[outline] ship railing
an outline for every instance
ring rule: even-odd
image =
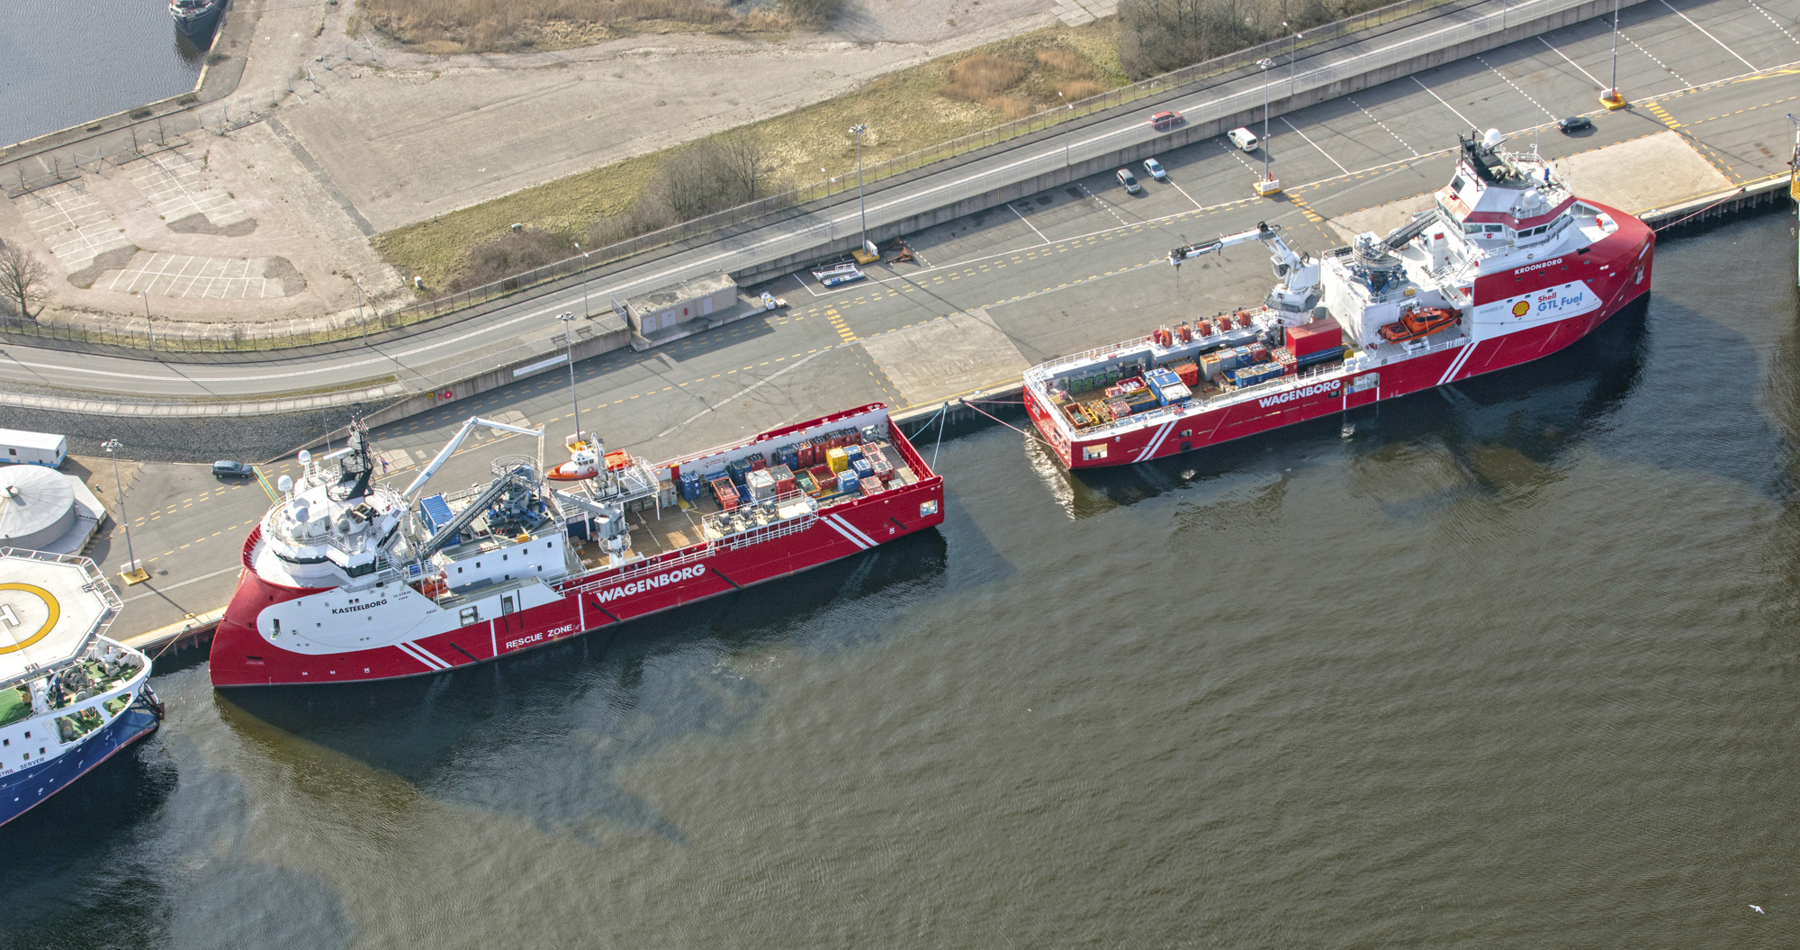
[[[702,560],[712,555],[717,547],[717,542],[707,540],[680,551],[636,561],[598,577],[560,588],[564,595],[587,593],[603,588],[634,580],[642,576],[682,566]]]
[[[1172,351],[1149,340],[1149,333],[1133,339],[1091,349],[1049,361],[1027,370],[1024,374],[1028,381],[1047,382],[1055,376],[1057,368],[1069,368],[1106,359],[1122,358],[1141,352],[1155,357]],[[1254,307],[1241,308],[1241,312],[1254,318],[1274,312],[1264,304]],[[1206,341],[1205,336],[1196,336],[1191,342],[1178,344],[1177,349],[1184,349]]]
[[[730,542],[732,547],[737,547],[736,538],[757,533],[757,541],[766,539],[762,534],[765,529],[789,522],[808,520],[817,516],[818,504],[807,492],[795,490],[779,493],[768,499],[742,503],[733,511],[712,513],[703,517],[703,529],[708,537]],[[733,523],[747,518],[754,519],[756,511],[766,512],[770,520],[742,528],[732,527]],[[781,508],[790,508],[798,504],[804,509],[783,519],[779,514]]]
[[[1406,350],[1396,354],[1382,354],[1377,351],[1344,361],[1344,369],[1349,372],[1359,372],[1405,359],[1411,359],[1423,355],[1467,345],[1470,339],[1465,333],[1437,343],[1429,343],[1422,347]]]

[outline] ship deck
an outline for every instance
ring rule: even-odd
[[[630,528],[630,546],[627,557],[652,558],[698,544],[704,539],[703,524],[706,517],[724,511],[709,490],[693,501],[681,499],[676,506],[664,506],[659,513],[655,507],[647,505],[627,509],[626,521]],[[891,488],[914,484],[921,480],[913,470],[904,464],[905,460],[898,448],[890,444],[880,444],[895,473]],[[585,570],[598,570],[606,564],[606,555],[597,541],[573,539]],[[821,510],[829,509],[832,505],[853,500],[861,496],[848,494],[814,495],[821,500]]]

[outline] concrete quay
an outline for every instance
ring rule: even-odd
[[[1213,139],[1158,154],[1173,179],[1130,197],[1100,174],[908,236],[922,263],[873,266],[870,280],[829,291],[794,273],[763,284],[795,305],[641,354],[619,349],[578,363],[576,392],[584,419],[617,447],[662,458],[837,406],[877,400],[926,413],[973,390],[1000,391],[1027,365],[1259,298],[1269,281],[1265,257],[1251,249],[1173,272],[1162,260],[1168,248],[1268,222],[1282,224],[1296,246],[1319,252],[1405,215],[1449,176],[1456,133],[1474,127],[1511,129],[1511,145],[1551,155],[1584,195],[1678,221],[1676,205],[1756,198],[1758,182],[1784,181],[1791,137],[1784,115],[1800,95],[1800,45],[1752,9],[1742,18],[1721,2],[1683,9],[1705,32],[1649,3],[1626,11],[1619,73],[1634,109],[1597,116],[1594,133],[1566,138],[1547,127],[1552,116],[1587,110],[1610,63],[1610,29],[1582,23],[1276,119],[1269,154],[1288,190],[1276,200],[1248,196],[1261,164]],[[131,590],[120,632],[145,632],[219,606],[230,591],[242,536],[271,501],[255,486],[220,486],[192,466],[147,464],[126,494],[139,556],[151,562],[154,580]],[[471,413],[558,430],[571,424],[566,370],[545,373],[448,402],[375,430],[377,445],[397,472],[427,459]],[[551,321],[562,300],[504,312],[502,320]],[[108,538],[95,550],[103,565],[123,560],[122,538]],[[272,482],[291,461],[283,458],[264,469]],[[1771,8],[1785,25],[1800,9]]]

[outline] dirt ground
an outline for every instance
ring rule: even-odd
[[[333,38],[328,22],[309,76],[281,98],[283,119],[299,141],[377,231],[386,231],[519,190],[830,98],[890,71],[1053,22],[1045,0],[851,0],[837,33],[781,37],[689,35],[632,37],[582,49],[514,54],[434,56]]]
[[[582,171],[830,98],[890,71],[1054,23],[1051,0],[851,0],[833,33],[777,36],[662,35],[633,37],[586,48],[518,54],[437,56],[405,51],[374,37],[346,35],[354,12],[348,0],[240,0],[239,13],[258,17],[250,58],[235,94],[203,109],[210,123],[254,121],[226,135],[197,137],[185,152],[238,207],[197,233],[159,215],[145,183],[118,169],[74,183],[64,201],[85,204],[98,222],[83,233],[54,234],[23,197],[0,209],[0,240],[23,240],[57,269],[54,307],[141,323],[145,287],[159,318],[218,324],[285,323],[343,324],[357,319],[358,289],[376,306],[410,299],[410,291],[368,244],[374,234]]]

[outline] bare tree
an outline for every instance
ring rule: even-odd
[[[736,131],[710,137],[680,150],[663,161],[644,194],[660,213],[646,213],[649,219],[667,218],[669,223],[691,220],[744,204],[765,196],[773,189],[769,176],[769,153],[760,136],[750,131]]]
[[[43,310],[42,304],[50,295],[49,283],[51,275],[48,267],[27,249],[17,244],[0,244],[0,297],[21,316],[34,320]],[[33,304],[39,305],[36,314],[31,309]]]

